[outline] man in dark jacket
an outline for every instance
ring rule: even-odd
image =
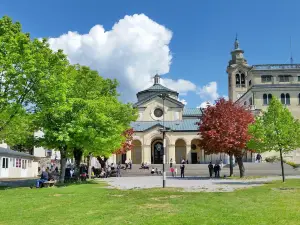
[[[48,171],[45,171],[44,167],[42,170],[41,179],[38,179],[36,182],[36,188],[39,188],[41,184],[42,184],[48,181],[49,177]]]
[[[213,170],[214,172],[214,167],[211,161],[208,166],[210,178],[212,178]]]
[[[181,172],[181,178],[184,178],[184,173],[185,167],[184,163],[180,166]]]

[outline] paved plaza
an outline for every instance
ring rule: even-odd
[[[275,180],[279,180],[283,179],[279,176],[271,176],[267,177],[253,179],[248,179],[244,180],[238,179],[211,179],[203,177],[172,178],[172,177],[167,178],[166,185],[167,188],[181,188],[185,191],[190,192],[202,192],[200,191],[209,192],[230,192],[235,190],[263,185],[264,184]],[[125,177],[109,178],[100,181],[106,181],[110,186],[110,188],[115,188],[127,190],[130,189],[162,188],[162,176],[147,176],[145,177]],[[300,175],[296,176],[287,176],[286,179],[300,179]]]

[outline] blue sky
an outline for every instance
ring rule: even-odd
[[[290,36],[292,36],[293,44],[293,55],[295,63],[299,62],[300,41],[300,28],[298,24],[300,17],[300,1],[292,0],[283,1],[275,0],[253,0],[247,5],[246,1],[230,0],[201,1],[193,0],[182,1],[176,0],[153,1],[121,0],[99,1],[53,0],[46,3],[35,0],[22,1],[12,0],[0,0],[0,16],[7,15],[22,23],[24,31],[30,32],[33,37],[58,37],[69,31],[75,31],[85,35],[93,26],[100,24],[107,30],[111,30],[112,26],[127,15],[139,14],[143,13],[150,19],[172,31],[173,35],[169,47],[173,57],[169,73],[163,76],[174,80],[183,79],[191,82],[196,85],[197,90],[189,91],[183,97],[188,103],[187,107],[196,107],[204,101],[209,100],[207,96],[199,95],[199,90],[211,82],[217,82],[217,91],[219,95],[227,95],[227,79],[226,68],[234,42],[235,34],[238,33],[241,48],[245,50],[245,55],[249,64],[288,63],[290,55]]]

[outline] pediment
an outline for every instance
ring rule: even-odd
[[[138,107],[140,108],[145,107],[145,108],[151,105],[156,104],[162,104],[162,99],[157,95],[156,95],[143,100],[134,104],[134,107]],[[170,107],[179,108],[183,108],[184,106],[184,104],[177,100],[170,97],[167,97],[164,101],[165,106]]]

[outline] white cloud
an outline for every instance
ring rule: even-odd
[[[186,95],[188,91],[196,91],[196,85],[190,81],[181,79],[175,80],[177,81],[170,79],[163,79],[161,83],[165,86],[178,92],[182,95]]]
[[[210,105],[214,105],[212,103],[207,101],[208,102],[203,102],[198,106],[196,107],[199,108],[206,108]]]
[[[204,86],[199,89],[197,93],[199,94],[201,100],[203,100],[203,102],[197,107],[205,108],[209,105],[214,105],[215,100],[217,100],[220,96],[218,93],[217,88],[218,87],[216,82],[214,81],[213,81]],[[228,99],[228,97],[226,96],[222,96],[223,97]]]
[[[199,89],[198,93],[201,99],[205,99],[207,101],[213,102],[215,100],[219,97],[219,95],[217,91],[217,83],[213,81],[208,84],[204,86]]]
[[[63,49],[72,64],[77,63],[88,66],[95,70],[99,71],[100,75],[109,78],[116,78],[120,83],[119,91],[121,92],[122,99],[128,101],[135,101],[135,94],[146,86],[153,83],[152,78],[156,73],[165,74],[169,72],[172,57],[169,46],[172,36],[172,32],[165,27],[152,20],[144,14],[137,14],[130,16],[126,16],[115,24],[111,30],[105,30],[102,25],[96,25],[90,29],[89,33],[85,34],[81,34],[71,31],[58,37],[50,38],[49,41],[50,47],[54,50]],[[196,89],[195,85],[189,81],[183,80],[178,80],[164,79],[163,82],[171,88],[183,93]]]
[[[179,101],[185,105],[187,105],[187,101],[184,99],[179,99]]]

